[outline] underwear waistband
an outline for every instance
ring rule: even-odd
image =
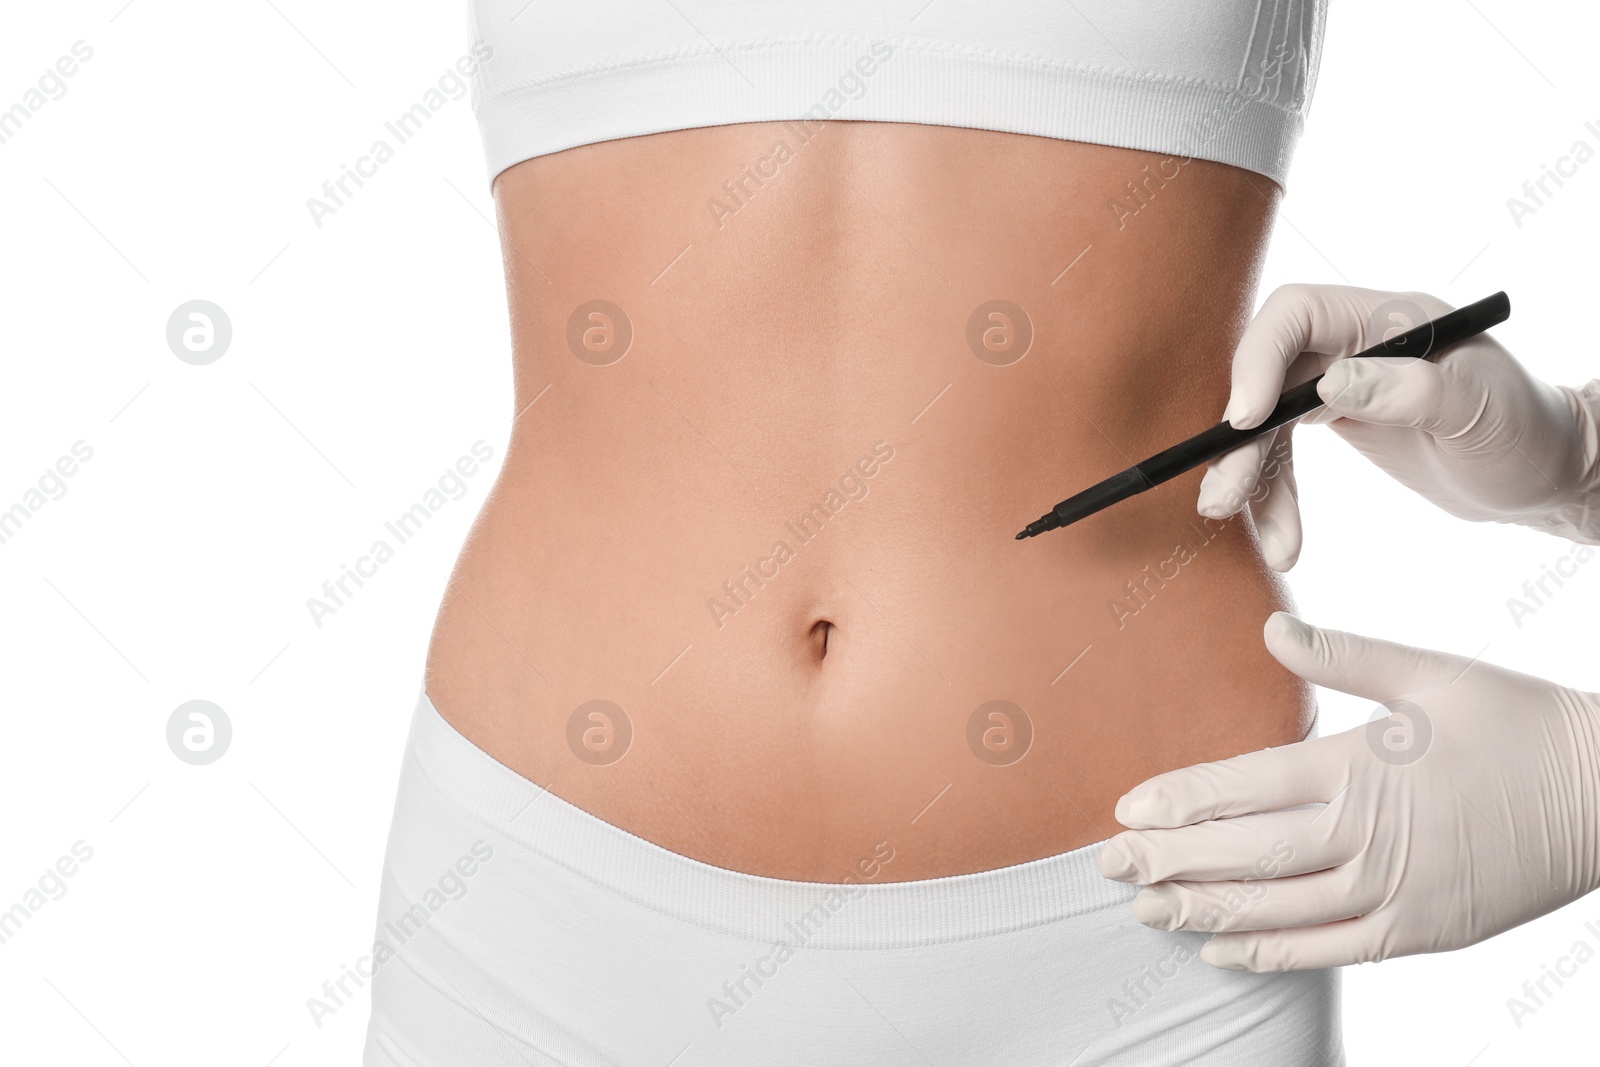
[[[532,877],[548,863],[643,907],[722,934],[767,941],[807,915],[808,944],[820,948],[848,949],[910,947],[994,936],[1126,905],[1137,889],[1102,877],[1096,860],[1103,841],[1045,859],[973,874],[902,882],[816,883],[769,878],[721,868],[668,851],[577,808],[493,759],[452,727],[423,692],[414,715],[403,769],[402,798],[411,791],[413,811],[464,816],[492,832],[497,846],[523,853]]]

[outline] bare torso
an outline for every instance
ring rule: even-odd
[[[1198,472],[1065,530],[1018,543],[1013,534],[1059,499],[1215,421],[1226,397],[1229,355],[1247,316],[1278,190],[1265,178],[1220,164],[1003,133],[898,124],[731,125],[596,144],[520,163],[496,181],[514,336],[517,419],[500,478],[465,547],[439,614],[428,666],[427,690],[447,720],[497,759],[594,815],[675,852],[750,874],[838,882],[884,842],[894,853],[877,880],[925,878],[996,868],[1067,851],[1115,833],[1114,799],[1152,773],[1304,737],[1312,715],[1309,693],[1263,651],[1260,624],[1286,602],[1244,519],[1208,524],[1193,513]],[[997,299],[1023,309],[1033,337],[1009,309],[973,316]]]

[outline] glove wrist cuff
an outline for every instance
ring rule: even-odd
[[[1575,841],[1574,870],[1579,873],[1581,893],[1586,894],[1600,888],[1600,851],[1593,846],[1600,837],[1600,694],[1567,689],[1558,690],[1558,698],[1566,712],[1565,719],[1571,732],[1577,759],[1573,772],[1571,795],[1575,803],[1570,814],[1578,834]]]
[[[1581,451],[1579,482],[1568,495],[1565,503],[1547,512],[1519,520],[1525,525],[1578,543],[1600,545],[1600,380],[1594,380],[1579,388],[1564,386],[1558,387],[1568,402]]]

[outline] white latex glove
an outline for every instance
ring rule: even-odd
[[[1600,697],[1464,658],[1316,628],[1280,611],[1267,620],[1266,645],[1285,666],[1311,682],[1386,703],[1392,714],[1351,731],[1155,776],[1119,799],[1115,817],[1130,828],[1103,847],[1099,864],[1106,877],[1148,885],[1133,901],[1134,916],[1151,927],[1218,932],[1201,950],[1202,959],[1218,967],[1262,972],[1326,967],[1464,947],[1559,908],[1600,886]]]
[[[1233,358],[1231,397],[1222,417],[1240,429],[1259,425],[1286,389],[1326,371],[1317,391],[1327,406],[1302,421],[1325,422],[1385,472],[1447,511],[1463,519],[1525,524],[1577,541],[1600,545],[1600,380],[1579,389],[1549,385],[1533,377],[1497,341],[1482,335],[1454,347],[1436,361],[1393,357],[1343,358],[1452,309],[1446,302],[1422,293],[1389,293],[1344,286],[1290,285],[1274,291],[1244,334]],[[1302,538],[1291,452],[1291,423],[1213,462],[1201,484],[1198,511],[1215,519],[1235,514],[1249,499],[1267,561],[1275,569],[1286,572],[1298,559]]]

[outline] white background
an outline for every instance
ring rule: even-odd
[[[0,511],[15,503],[80,439],[94,454],[0,551],[5,713],[0,909],[11,906],[80,839],[94,854],[0,951],[0,1060],[11,1063],[304,1065],[356,1063],[368,1012],[365,992],[316,1027],[305,1001],[369,947],[395,775],[434,609],[451,562],[494,473],[486,469],[337,614],[315,628],[304,604],[480,438],[502,456],[511,408],[506,310],[487,185],[468,100],[452,101],[319,230],[304,206],[466,51],[461,4],[315,4],[302,0],[94,0],[11,6],[0,42],[0,108],[8,107],[80,39],[94,54],[0,151],[0,352]],[[1260,295],[1289,280],[1429,290],[1460,304],[1504,287],[1516,312],[1495,334],[1546,380],[1576,384],[1596,375],[1593,337],[1600,160],[1589,163],[1519,229],[1505,201],[1580,138],[1600,149],[1595,6],[1460,0],[1334,2],[1311,125],[1300,147]],[[1597,562],[1518,628],[1505,601],[1572,546],[1525,531],[1458,524],[1386,481],[1323,429],[1300,434],[1300,481],[1310,534],[1292,585],[1302,614],[1313,622],[1463,653],[1597,690]],[[1581,938],[1600,947],[1600,896],[1470,950],[1347,970],[1345,1031],[1352,1064],[1508,1064],[1590,1061],[1600,1026],[1600,960],[1587,965],[1519,1029],[1505,1001]],[[166,748],[165,722],[182,701],[215,700],[233,721],[233,746],[216,765],[189,767]],[[235,333],[225,357],[203,368],[177,361],[164,340],[168,315],[195,297],[223,306]],[[1323,703],[1326,733],[1366,719],[1367,703],[1332,695]]]

